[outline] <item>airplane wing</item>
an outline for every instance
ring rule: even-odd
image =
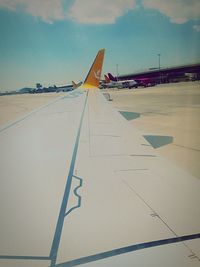
[[[131,126],[112,106],[111,102],[107,101],[97,87],[100,78],[104,55],[104,50],[100,50],[96,57],[81,89],[68,94],[0,130],[0,267],[71,266],[137,266],[193,266],[200,266],[200,181],[177,167],[159,155],[144,139],[141,132]]]

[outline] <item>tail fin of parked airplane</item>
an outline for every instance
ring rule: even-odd
[[[73,81],[72,80],[72,85],[75,90],[77,88],[77,84]]]
[[[95,59],[93,63],[85,80],[84,83],[83,87],[91,88],[100,86],[99,85],[99,82],[101,77],[101,73],[103,64],[105,49],[101,49],[103,50],[99,50]]]
[[[118,80],[114,77],[113,76],[111,73],[108,73],[108,76],[111,81],[116,81]]]
[[[75,89],[79,87],[80,85],[81,87],[82,82],[76,83],[73,81],[72,82],[73,89]]]
[[[105,79],[106,84],[107,83],[110,83],[110,80],[108,76],[106,75],[104,75]]]

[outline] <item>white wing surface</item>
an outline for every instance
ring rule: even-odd
[[[47,106],[1,130],[0,135],[0,249],[0,267],[65,266],[141,266],[200,266],[200,206],[200,181],[178,168],[157,154],[153,148],[147,144],[141,133],[135,129],[112,107],[112,103],[104,98],[99,89],[95,88],[101,74],[104,50],[100,50],[93,64],[81,90],[70,93]]]

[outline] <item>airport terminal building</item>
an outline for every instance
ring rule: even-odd
[[[135,73],[128,74],[124,75],[119,75],[118,78],[120,80],[137,79],[141,79],[148,78],[153,80],[155,84],[162,83],[167,83],[185,81],[191,81],[200,80],[200,63],[196,63],[198,64],[192,64],[179,66],[166,68],[150,69],[146,71]]]

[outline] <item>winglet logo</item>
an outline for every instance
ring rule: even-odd
[[[94,70],[94,75],[96,79],[100,80],[101,71],[99,70],[95,72]]]

